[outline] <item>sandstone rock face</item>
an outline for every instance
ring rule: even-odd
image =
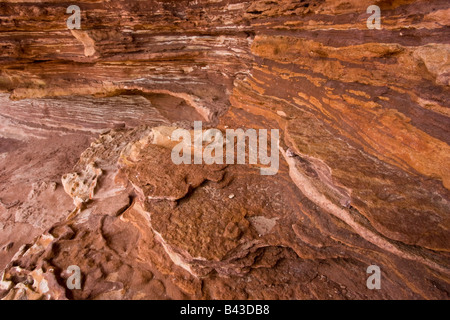
[[[67,2],[31,1],[3,1],[0,5],[0,231],[0,296],[4,299],[450,299],[450,127],[449,95],[450,75],[450,7],[447,0],[391,1],[342,0],[224,1],[208,0],[188,1],[77,1],[81,11],[81,29],[67,29]],[[279,150],[272,144],[270,152],[280,152],[279,171],[274,175],[260,175],[260,164],[173,164],[171,133],[178,128],[193,130],[194,121],[202,121],[205,129],[279,129]],[[374,4],[381,8],[381,30],[367,28],[367,7]],[[367,268],[374,264],[381,268],[381,290],[367,288]],[[68,288],[69,266],[78,266],[81,272],[81,289]]]

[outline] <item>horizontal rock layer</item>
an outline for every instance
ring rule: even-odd
[[[366,26],[368,1],[81,1],[81,30],[67,30],[67,4],[53,1],[4,1],[0,6],[0,109],[0,228],[2,278],[0,293],[3,298],[114,299],[172,298],[183,299],[400,299],[411,298],[448,299],[450,288],[450,209],[449,26],[449,1],[380,1],[382,30],[369,30]],[[194,120],[201,120],[205,127],[280,129],[280,168],[275,176],[261,176],[259,165],[173,165],[168,144],[160,143],[170,128],[192,129]],[[82,290],[69,290],[65,285],[69,265],[79,265],[83,279]],[[382,269],[382,290],[368,290],[366,267],[374,264]]]

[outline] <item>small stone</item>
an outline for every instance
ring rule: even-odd
[[[228,197],[230,199],[232,199],[236,196],[234,194],[230,194]]]
[[[283,117],[287,117],[287,115],[284,111],[278,110],[277,113],[278,115]]]

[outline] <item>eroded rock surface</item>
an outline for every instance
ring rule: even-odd
[[[423,299],[449,299],[450,291],[450,114],[448,105],[450,72],[449,1],[378,1],[382,14],[382,30],[367,30],[367,8],[372,1],[289,1],[128,1],[78,1],[82,11],[81,31],[67,30],[66,4],[52,1],[4,1],[0,6],[0,91],[0,261],[1,273],[0,296],[5,299]],[[193,129],[193,121],[203,121],[205,128],[280,129],[280,166],[277,175],[261,176],[259,165],[173,164],[170,135],[176,128]],[[368,290],[366,268],[374,264],[382,269],[382,290]],[[71,290],[66,285],[71,265],[81,268],[82,289]]]

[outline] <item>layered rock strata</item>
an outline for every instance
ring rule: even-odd
[[[401,299],[448,299],[450,290],[449,230],[450,226],[449,68],[449,1],[223,1],[79,1],[82,17],[81,30],[67,30],[66,4],[52,1],[6,1],[1,4],[0,107],[0,212],[2,276],[0,294],[4,299]],[[193,129],[193,121],[203,121],[205,128],[280,129],[280,166],[277,175],[261,176],[259,165],[175,165],[171,159],[170,133],[177,128]],[[368,30],[366,8],[374,3],[381,8],[382,30]],[[381,290],[368,290],[366,267],[377,264],[382,270]],[[71,264],[81,267],[82,289],[70,291],[66,284]]]

